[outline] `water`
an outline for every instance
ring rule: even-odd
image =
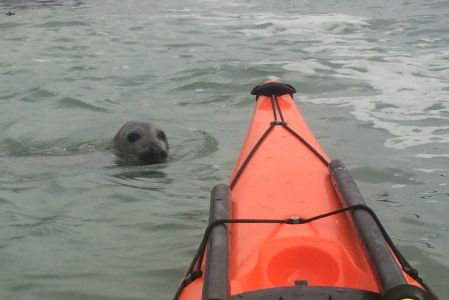
[[[443,299],[448,298],[447,279],[449,275],[449,186],[449,105],[449,7],[446,1],[285,1],[278,3],[267,1],[117,1],[62,1],[0,0],[0,9],[0,295],[4,299],[170,299],[195,250],[207,220],[209,191],[212,186],[226,181],[242,143],[254,103],[248,93],[252,87],[268,76],[278,76],[298,87],[301,109],[320,142],[331,157],[343,159],[352,171],[369,203],[376,210],[399,247]],[[150,166],[117,166],[105,146],[122,124],[129,119],[151,120],[165,129],[172,148],[168,163]]]

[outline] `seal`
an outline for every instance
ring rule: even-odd
[[[163,162],[167,159],[168,151],[169,148],[167,138],[163,130],[153,124],[148,122],[132,121],[128,121],[122,126],[116,134],[111,143],[111,148],[114,154],[124,161],[146,164],[151,164]]]

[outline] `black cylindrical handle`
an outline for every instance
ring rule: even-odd
[[[352,214],[356,227],[363,242],[373,262],[374,267],[382,287],[383,291],[387,291],[397,286],[406,284],[407,282],[400,267],[395,259],[374,219],[367,211],[361,210],[355,210]],[[334,187],[341,201],[348,206],[359,205],[364,205],[365,201],[349,172],[341,161],[337,160],[332,160],[329,165],[329,169],[331,174]]]
[[[226,300],[230,299],[230,290],[228,273],[229,257],[228,234],[227,224],[221,224],[214,227],[212,230],[209,238],[203,288],[202,300]],[[212,189],[211,196],[209,220],[210,223],[219,219],[229,219],[230,203],[230,191],[229,187],[223,184],[221,184],[216,186]]]

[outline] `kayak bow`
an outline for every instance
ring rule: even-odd
[[[278,81],[269,81],[253,89],[252,94],[256,96],[256,106],[247,136],[234,169],[227,184],[214,187],[211,196],[210,223],[200,246],[175,297],[182,300],[301,300],[436,300],[437,298],[422,281],[414,270],[396,248],[373,211],[366,205],[354,181],[341,161],[335,160],[330,161],[305,122],[294,102],[293,95],[296,91],[292,86]]]

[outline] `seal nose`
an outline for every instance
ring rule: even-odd
[[[141,155],[140,156],[140,157],[143,162],[151,164],[152,163],[156,163],[165,161],[167,157],[167,151],[160,146],[159,144],[155,143],[151,143],[148,147],[146,152]]]
[[[154,142],[150,144],[148,149],[149,149],[150,152],[158,153],[160,152],[164,152],[164,150],[158,143],[154,143]]]

